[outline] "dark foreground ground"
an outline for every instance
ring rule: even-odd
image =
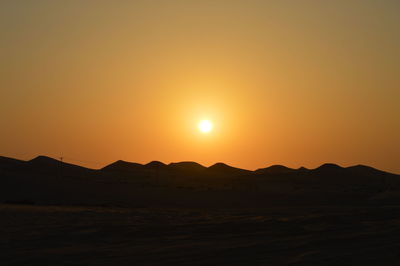
[[[95,207],[68,207],[5,205],[0,205],[0,265],[7,265],[400,265],[400,207],[327,207],[275,208],[252,210],[150,209],[99,208]]]

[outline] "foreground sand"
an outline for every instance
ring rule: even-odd
[[[327,207],[293,208],[272,208],[260,210],[142,209],[82,207],[29,206],[15,205],[0,205],[0,225],[1,265],[400,265],[400,207]]]

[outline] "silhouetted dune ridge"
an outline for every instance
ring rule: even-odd
[[[138,163],[127,162],[122,160],[119,160],[115,162],[102,168],[101,170],[108,171],[131,171],[136,170],[144,166]]]
[[[43,165],[48,164],[48,165],[59,164],[62,162],[60,161],[55,159],[47,156],[40,155],[28,161],[31,164],[35,164],[39,165],[39,164]]]
[[[174,168],[184,170],[191,170],[198,171],[205,170],[206,168],[206,167],[196,162],[188,161],[185,161],[181,162],[177,162],[168,164],[168,165],[170,168]]]
[[[315,169],[316,170],[328,170],[326,171],[333,170],[339,170],[344,168],[336,164],[332,163],[326,163],[324,164],[323,164]]]
[[[105,166],[99,170],[128,170],[139,169],[145,167],[153,168],[162,167],[166,167],[178,169],[193,170],[202,170],[206,169],[218,171],[225,171],[236,170],[243,171],[243,173],[255,173],[260,174],[265,173],[269,174],[280,173],[286,173],[300,171],[322,171],[326,172],[335,171],[348,171],[364,173],[383,173],[395,175],[395,174],[384,171],[368,166],[362,164],[347,167],[343,167],[333,163],[326,163],[314,169],[310,169],[303,167],[296,169],[290,168],[283,165],[274,165],[264,168],[260,168],[254,171],[244,169],[231,166],[221,162],[216,163],[208,167],[206,167],[196,162],[190,161],[174,162],[167,165],[159,161],[152,161],[146,164],[135,163],[122,160],[119,160],[115,162]],[[40,155],[30,160],[26,161],[3,156],[0,156],[0,165],[12,165],[10,164],[18,165],[25,164],[32,165],[60,165],[60,164],[69,166],[89,169],[91,168],[84,167],[66,162],[61,162],[60,160],[46,156]]]
[[[297,169],[299,171],[308,171],[309,169],[305,167],[302,166]]]
[[[167,165],[159,161],[152,161],[148,163],[144,166],[151,168],[162,168],[167,166]]]
[[[21,160],[7,157],[1,156],[0,157],[0,165],[16,165],[24,163],[26,163],[26,161]]]
[[[286,173],[295,171],[294,169],[286,167],[287,166],[279,165],[272,165],[272,166],[265,168],[261,168],[256,170],[255,172],[259,174],[266,173],[274,174],[281,173]]]
[[[84,171],[93,170],[82,166],[73,164],[59,160],[46,156],[38,156],[33,159],[28,161],[26,161],[26,166],[30,169],[35,169],[43,171],[51,170],[54,171],[57,169],[61,171]]]
[[[242,175],[252,173],[252,171],[247,170],[239,168],[233,167],[224,163],[219,162],[207,168],[211,171],[214,172],[229,175],[229,174],[234,175]]]
[[[28,161],[23,161],[0,156],[0,202],[33,202],[37,204],[81,204],[96,205],[103,204],[123,206],[216,207],[262,207],[278,205],[361,204],[400,204],[400,177],[365,165],[359,165],[344,167],[331,163],[322,165],[314,169],[299,168],[295,169],[280,165],[275,165],[253,171],[237,168],[220,162],[208,167],[189,161],[172,163],[167,165],[161,162],[154,161],[144,165],[120,160],[97,170],[67,163],[45,156],[40,156]]]
[[[354,165],[356,166],[352,166],[345,168],[354,172],[361,173],[389,173],[369,166],[361,165]]]

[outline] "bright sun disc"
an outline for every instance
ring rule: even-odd
[[[203,133],[208,133],[212,130],[213,126],[214,125],[210,122],[212,121],[207,120],[203,120],[199,122],[198,126],[199,130]]]

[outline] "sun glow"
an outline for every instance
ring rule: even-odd
[[[213,127],[213,125],[211,121],[209,120],[201,120],[198,124],[198,128],[200,131],[200,132],[204,133],[208,133],[212,131]]]

